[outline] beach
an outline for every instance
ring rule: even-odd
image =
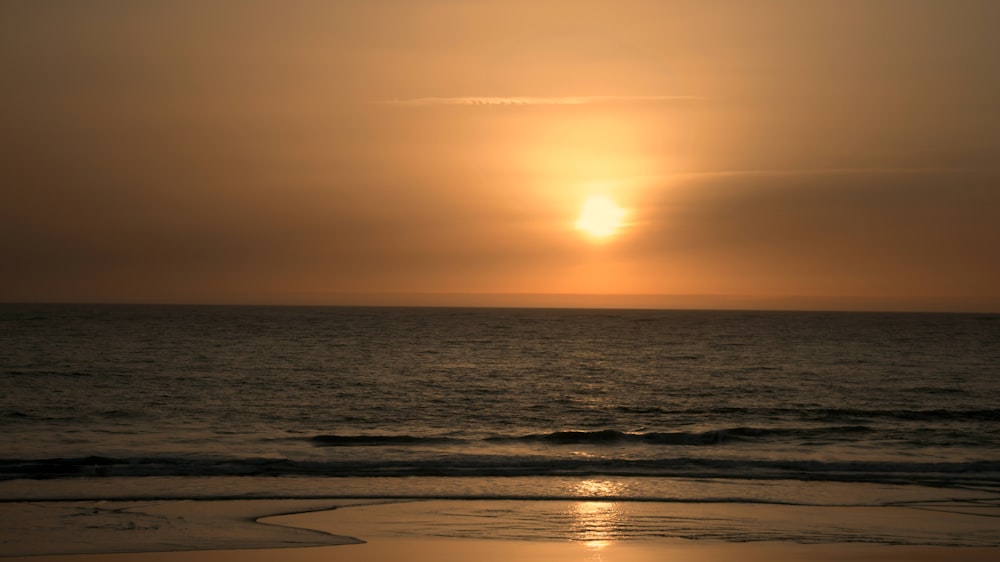
[[[135,562],[317,561],[370,562],[390,560],[453,562],[474,559],[484,562],[533,559],[637,562],[646,560],[835,561],[934,561],[977,562],[997,559],[997,547],[920,546],[864,543],[767,541],[736,542],[700,537],[680,538],[667,536],[698,518],[727,516],[735,524],[742,520],[779,532],[783,525],[814,526],[818,533],[851,525],[871,528],[924,530],[965,525],[970,535],[996,533],[996,526],[989,518],[944,511],[911,510],[904,516],[867,509],[838,509],[806,510],[791,506],[755,506],[749,510],[730,505],[671,506],[648,502],[540,502],[485,500],[372,501],[368,500],[249,500],[197,501],[126,502],[10,502],[0,505],[5,524],[0,535],[0,555],[11,559],[38,562]],[[570,537],[532,536],[524,516],[557,519],[575,513]],[[629,519],[655,519],[664,525],[662,538],[634,540],[616,535],[628,529]],[[1000,516],[995,506],[976,515]]]

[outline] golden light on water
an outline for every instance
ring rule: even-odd
[[[622,508],[620,503],[612,501],[582,501],[572,504],[570,509],[573,520],[572,531],[574,539],[582,542],[589,548],[600,550],[622,538],[622,530],[626,526],[627,514]],[[624,491],[622,485],[611,481],[593,480],[585,480],[576,485],[574,491],[577,495],[588,497],[610,497],[618,495]]]
[[[573,491],[576,496],[583,497],[610,497],[622,495],[626,491],[627,487],[621,483],[608,480],[598,480],[591,479],[581,481],[573,486]]]

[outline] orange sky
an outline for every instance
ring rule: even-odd
[[[544,1],[374,0],[362,2],[292,1],[0,1],[0,113],[0,301],[166,302],[894,309],[1000,311],[1000,34],[1000,3],[991,1]],[[594,239],[574,227],[587,196],[608,196],[625,210],[625,224],[608,238]]]

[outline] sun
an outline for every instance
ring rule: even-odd
[[[623,221],[627,212],[617,205],[615,201],[605,196],[592,196],[584,201],[581,212],[575,225],[577,229],[596,239],[608,238],[617,232],[624,225]]]

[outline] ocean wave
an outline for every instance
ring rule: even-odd
[[[530,456],[506,455],[455,455],[446,457],[400,460],[338,460],[326,461],[259,458],[119,457],[93,456],[69,458],[34,459],[0,459],[0,480],[140,476],[325,476],[329,477],[418,476],[475,477],[532,476],[607,476],[717,478],[741,480],[786,480],[918,484],[939,486],[1000,485],[1000,461],[938,462],[910,462],[842,461],[690,458],[626,459],[578,458],[543,459]]]
[[[929,421],[945,420],[950,421],[1000,421],[1000,408],[972,409],[868,409],[846,408],[761,408],[727,407],[708,409],[673,409],[656,406],[618,406],[617,411],[630,414],[645,414],[717,417],[728,416],[756,419],[778,418],[787,419],[820,420],[831,422],[863,419],[880,420]]]
[[[938,409],[921,410],[909,409],[881,410],[846,409],[816,409],[803,412],[804,416],[814,415],[826,419],[860,418],[873,419],[889,419],[909,421],[996,421],[1000,420],[1000,409],[980,409],[960,410]]]
[[[48,377],[65,377],[84,378],[105,376],[109,373],[101,373],[90,370],[81,370],[72,368],[62,369],[26,368],[8,368],[1,371],[5,375],[10,376],[47,378]]]
[[[798,428],[770,428],[738,427],[691,432],[625,432],[611,429],[593,430],[562,430],[548,433],[519,435],[497,435],[481,439],[487,443],[532,443],[556,445],[620,445],[631,444],[654,445],[705,446],[772,438],[786,438],[813,439],[824,436],[830,437],[869,433],[874,430],[866,426],[849,426]],[[318,446],[343,447],[368,446],[400,446],[455,445],[467,444],[471,440],[447,437],[424,437],[408,435],[318,435],[307,438]]]
[[[340,447],[369,446],[395,446],[458,443],[464,441],[443,437],[424,437],[405,435],[318,435],[307,438],[318,446]]]
[[[689,446],[716,445],[732,442],[738,442],[775,437],[813,438],[820,435],[839,435],[871,432],[867,426],[850,426],[846,427],[801,428],[771,428],[737,427],[696,432],[657,432],[633,433],[610,430],[588,431],[561,431],[545,434],[525,436],[517,439],[528,441],[541,441],[559,444],[595,444],[638,443],[652,445],[685,445]]]

